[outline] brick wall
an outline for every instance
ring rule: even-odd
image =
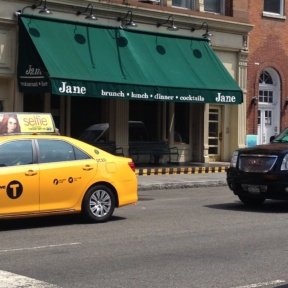
[[[259,76],[264,69],[270,67],[277,71],[280,78],[281,93],[280,98],[281,104],[280,112],[281,116],[280,130],[288,126],[288,106],[285,108],[285,100],[288,96],[288,32],[288,20],[264,17],[262,14],[264,5],[262,0],[260,1],[249,1],[248,13],[251,24],[255,25],[252,31],[249,35],[249,47],[248,70],[247,95],[247,134],[257,134],[257,111],[258,105],[251,104],[252,97],[258,95],[258,82]],[[286,10],[284,15],[288,15],[288,5],[286,5]],[[234,2],[242,2],[242,0],[237,0]]]
[[[230,1],[226,1],[225,4],[225,15],[228,16],[233,16],[233,0],[228,0]]]

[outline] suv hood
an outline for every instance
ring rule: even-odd
[[[272,143],[268,144],[260,145],[254,147],[241,149],[240,148],[239,153],[244,154],[284,154],[288,153],[288,143]]]

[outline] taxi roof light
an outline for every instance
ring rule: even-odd
[[[0,112],[0,135],[14,135],[21,134],[28,135],[26,134],[32,135],[49,134],[55,135],[59,135],[59,131],[56,127],[51,113],[17,112]]]

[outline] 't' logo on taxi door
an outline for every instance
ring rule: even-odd
[[[23,187],[21,183],[15,180],[13,181],[11,181],[7,186],[7,193],[8,197],[12,199],[16,199],[20,197],[23,191]]]

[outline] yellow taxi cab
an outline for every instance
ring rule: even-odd
[[[0,113],[0,218],[15,217],[28,217],[36,215],[43,215],[73,213],[81,213],[89,220],[95,222],[104,222],[111,218],[115,208],[130,204],[136,203],[138,199],[137,182],[134,163],[130,158],[115,156],[88,144],[73,138],[59,135],[55,126],[51,114],[27,113]]]

